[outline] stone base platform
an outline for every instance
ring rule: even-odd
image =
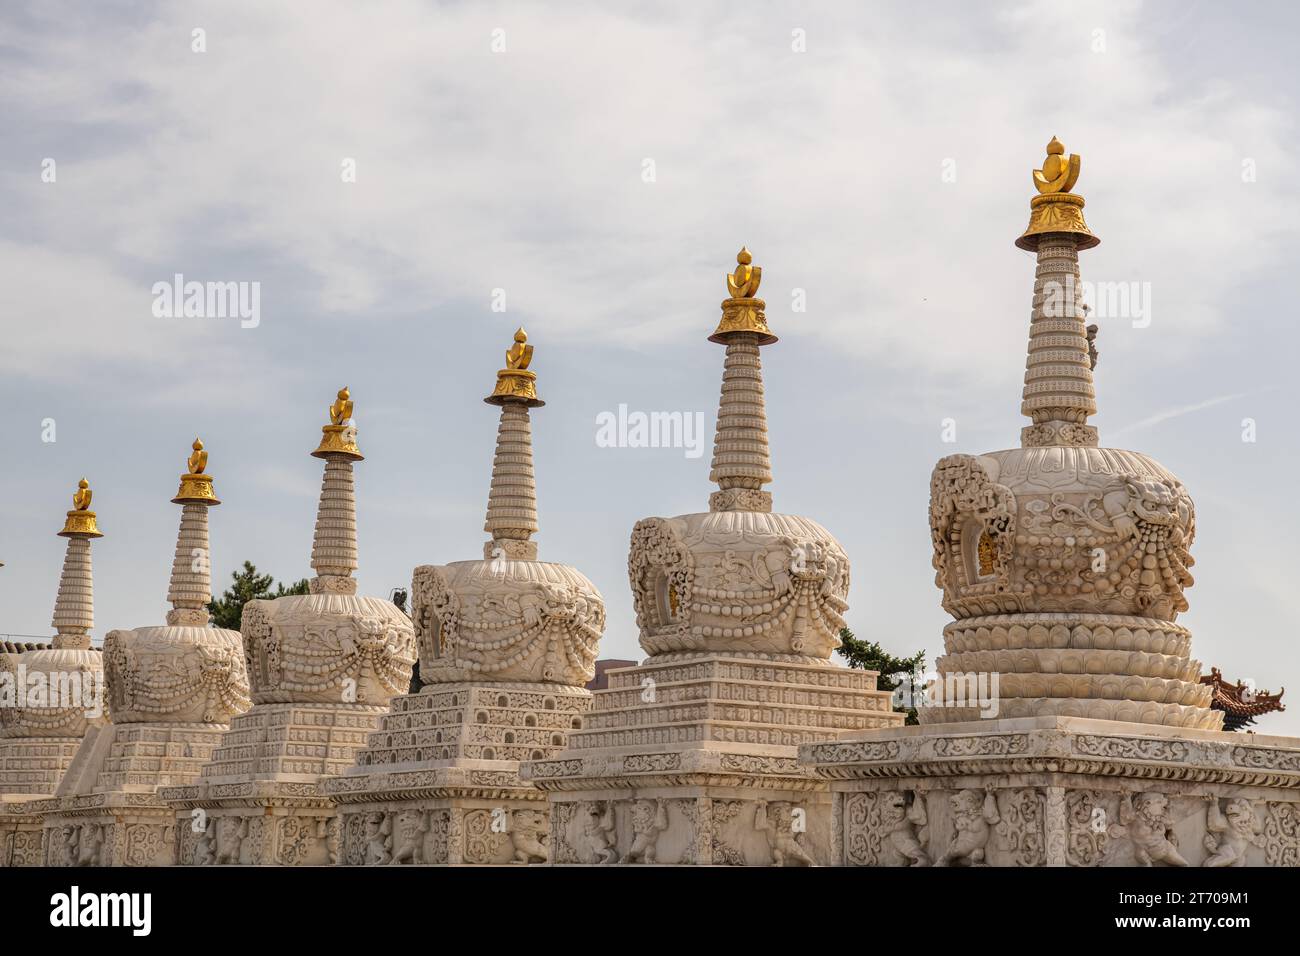
[[[338,829],[333,802],[318,789],[322,778],[348,770],[387,707],[340,703],[263,703],[234,718],[201,776],[183,785],[161,789],[158,796],[170,806],[180,837],[176,861],[182,865],[221,863],[252,865],[329,865],[338,856]]]
[[[891,694],[876,689],[875,673],[840,667],[819,659],[765,655],[670,654],[656,655],[636,667],[609,671],[609,688],[595,692],[595,704],[582,730],[572,733],[569,749],[551,758],[524,763],[520,775],[549,795],[552,863],[633,863],[761,865],[806,865],[830,862],[831,802],[827,784],[796,761],[798,743],[833,739],[843,732],[900,724],[904,717],[891,711]]]
[[[80,737],[0,737],[0,866],[29,866],[42,865],[44,861],[44,842],[41,814],[31,812],[30,803],[53,795],[75,756],[82,741]]]
[[[0,795],[0,867],[40,866],[44,864],[44,837],[41,814],[33,812],[32,804],[42,798],[29,795]]]
[[[176,830],[173,810],[156,796],[157,787],[193,781],[216,748],[226,727],[219,724],[166,723],[110,724],[89,730],[54,797],[33,802],[28,807],[42,816],[46,866],[162,866],[174,863]]]
[[[1186,729],[1082,718],[1038,717],[923,725],[865,732],[834,742],[813,742],[800,747],[800,763],[829,781],[834,804],[832,863],[858,866],[947,865],[1050,866],[1300,866],[1300,738]]]
[[[469,865],[546,862],[548,824],[545,794],[519,778],[519,761],[530,758],[543,758],[563,749],[571,732],[580,727],[593,698],[585,688],[543,683],[509,682],[452,682],[427,685],[420,693],[397,698],[347,773],[324,782],[321,789],[339,804],[342,844],[338,862],[348,865],[411,864]]]
[[[75,756],[82,741],[81,737],[49,737],[16,737],[0,738],[0,794],[23,796],[47,796],[54,793]]]

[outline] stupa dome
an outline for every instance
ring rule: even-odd
[[[837,540],[817,522],[800,516],[750,511],[723,511],[642,520],[634,527],[629,565],[642,648],[652,654],[680,651],[748,652],[828,658],[839,643],[849,581],[848,558]]]

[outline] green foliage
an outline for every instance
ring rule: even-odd
[[[254,565],[246,560],[243,564],[243,569],[232,573],[233,584],[221,597],[210,602],[207,606],[213,617],[213,623],[215,627],[239,630],[242,622],[242,611],[245,604],[250,600],[275,598],[287,595],[303,595],[309,593],[308,579],[304,578],[287,587],[279,582],[272,591],[273,579],[271,575],[260,575]]]
[[[909,658],[896,657],[885,651],[879,643],[856,638],[847,626],[840,631],[841,646],[837,651],[846,661],[850,667],[876,671],[880,674],[877,684],[880,690],[894,691],[906,682],[905,692],[919,693],[921,675],[924,669],[925,651],[921,651]],[[894,710],[907,713],[906,725],[914,725],[919,722],[913,701],[905,694],[905,706],[896,706]],[[898,675],[910,675],[910,682],[900,679]]]

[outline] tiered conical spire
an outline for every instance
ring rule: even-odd
[[[318,575],[309,582],[313,593],[331,592],[355,594],[357,582],[350,576],[357,568],[356,508],[353,475],[353,463],[364,459],[355,442],[355,427],[351,425],[353,406],[347,387],[338,392],[337,399],[329,408],[330,424],[323,426],[321,443],[312,455],[326,460],[313,543],[311,565]]]
[[[484,559],[500,557],[524,560],[536,560],[538,544],[530,539],[539,529],[538,523],[529,409],[546,404],[536,395],[536,374],[528,370],[534,347],[527,344],[527,333],[521,328],[515,333],[513,346],[506,352],[506,367],[498,372],[496,386],[485,402],[502,407],[484,530],[492,536],[484,546]]]
[[[1078,179],[1081,158],[1073,154],[1065,158],[1063,145],[1053,136],[1042,169],[1033,171],[1033,179],[1039,194],[1031,200],[1031,222],[1015,245],[1038,254],[1022,407],[1022,412],[1035,423],[1022,430],[1022,446],[1061,445],[1097,445],[1097,430],[1086,422],[1096,411],[1089,332],[1081,292],[1078,251],[1096,246],[1100,241],[1088,228],[1083,217],[1084,198],[1069,192]]]
[[[74,510],[67,512],[64,528],[58,533],[68,540],[52,622],[57,633],[53,641],[53,647],[84,650],[91,648],[89,631],[93,626],[93,579],[90,540],[104,535],[97,528],[96,513],[89,510],[93,495],[84,477],[79,483],[77,492],[73,496]]]
[[[205,474],[208,456],[201,440],[196,438],[192,446],[193,451],[187,462],[188,471],[181,476],[179,489],[172,501],[183,506],[167,600],[173,605],[167,616],[168,625],[206,626],[209,619],[207,605],[211,599],[210,553],[207,509],[221,502],[215,497],[212,476]]]
[[[752,266],[752,255],[743,247],[737,257],[737,269],[726,278],[730,297],[722,303],[723,317],[709,340],[727,345],[710,478],[721,489],[710,498],[710,511],[771,511],[771,495],[761,487],[772,481],[760,353],[760,347],[778,341],[765,322],[765,301],[756,297],[761,279],[761,267]]]

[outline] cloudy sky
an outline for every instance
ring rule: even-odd
[[[711,437],[723,351],[708,342],[736,250],[746,243],[763,269],[769,321],[782,340],[764,353],[778,509],[814,516],[839,536],[854,562],[849,624],[897,652],[940,650],[943,615],[929,562],[928,471],[940,456],[1015,445],[1034,261],[1011,245],[1027,221],[1031,173],[1053,133],[1084,160],[1078,187],[1102,246],[1083,255],[1083,278],[1136,290],[1134,315],[1102,316],[1097,386],[1102,443],[1149,452],[1182,477],[1198,503],[1197,586],[1189,593],[1195,657],[1265,687],[1300,687],[1300,651],[1292,634],[1300,525],[1290,486],[1298,465],[1294,268],[1300,246],[1294,41],[1300,17],[1293,5],[1185,3],[569,4],[561,16],[528,3],[7,3],[0,17],[0,323],[0,437],[6,450],[0,501],[0,632],[46,636],[62,554],[61,523],[78,477],[90,478],[105,538],[95,544],[97,638],[109,629],[161,623],[178,511],[169,501],[193,436],[204,437],[222,505],[211,517],[217,587],[244,558],[283,579],[306,576],[321,463],[309,457],[335,389],[351,386],[365,462],[357,467],[362,591],[381,595],[409,581],[412,566],[479,556],[496,416],[484,403],[516,325],[529,329],[545,407],[534,415],[543,558],[578,565],[610,604],[604,656],[638,656],[625,569],[628,534],[637,518],[706,508],[709,450],[599,448],[595,420],[624,403],[630,410],[702,412]],[[179,273],[189,281],[259,283],[260,321],[155,315],[153,287]],[[1260,728],[1300,734],[1300,705]]]

